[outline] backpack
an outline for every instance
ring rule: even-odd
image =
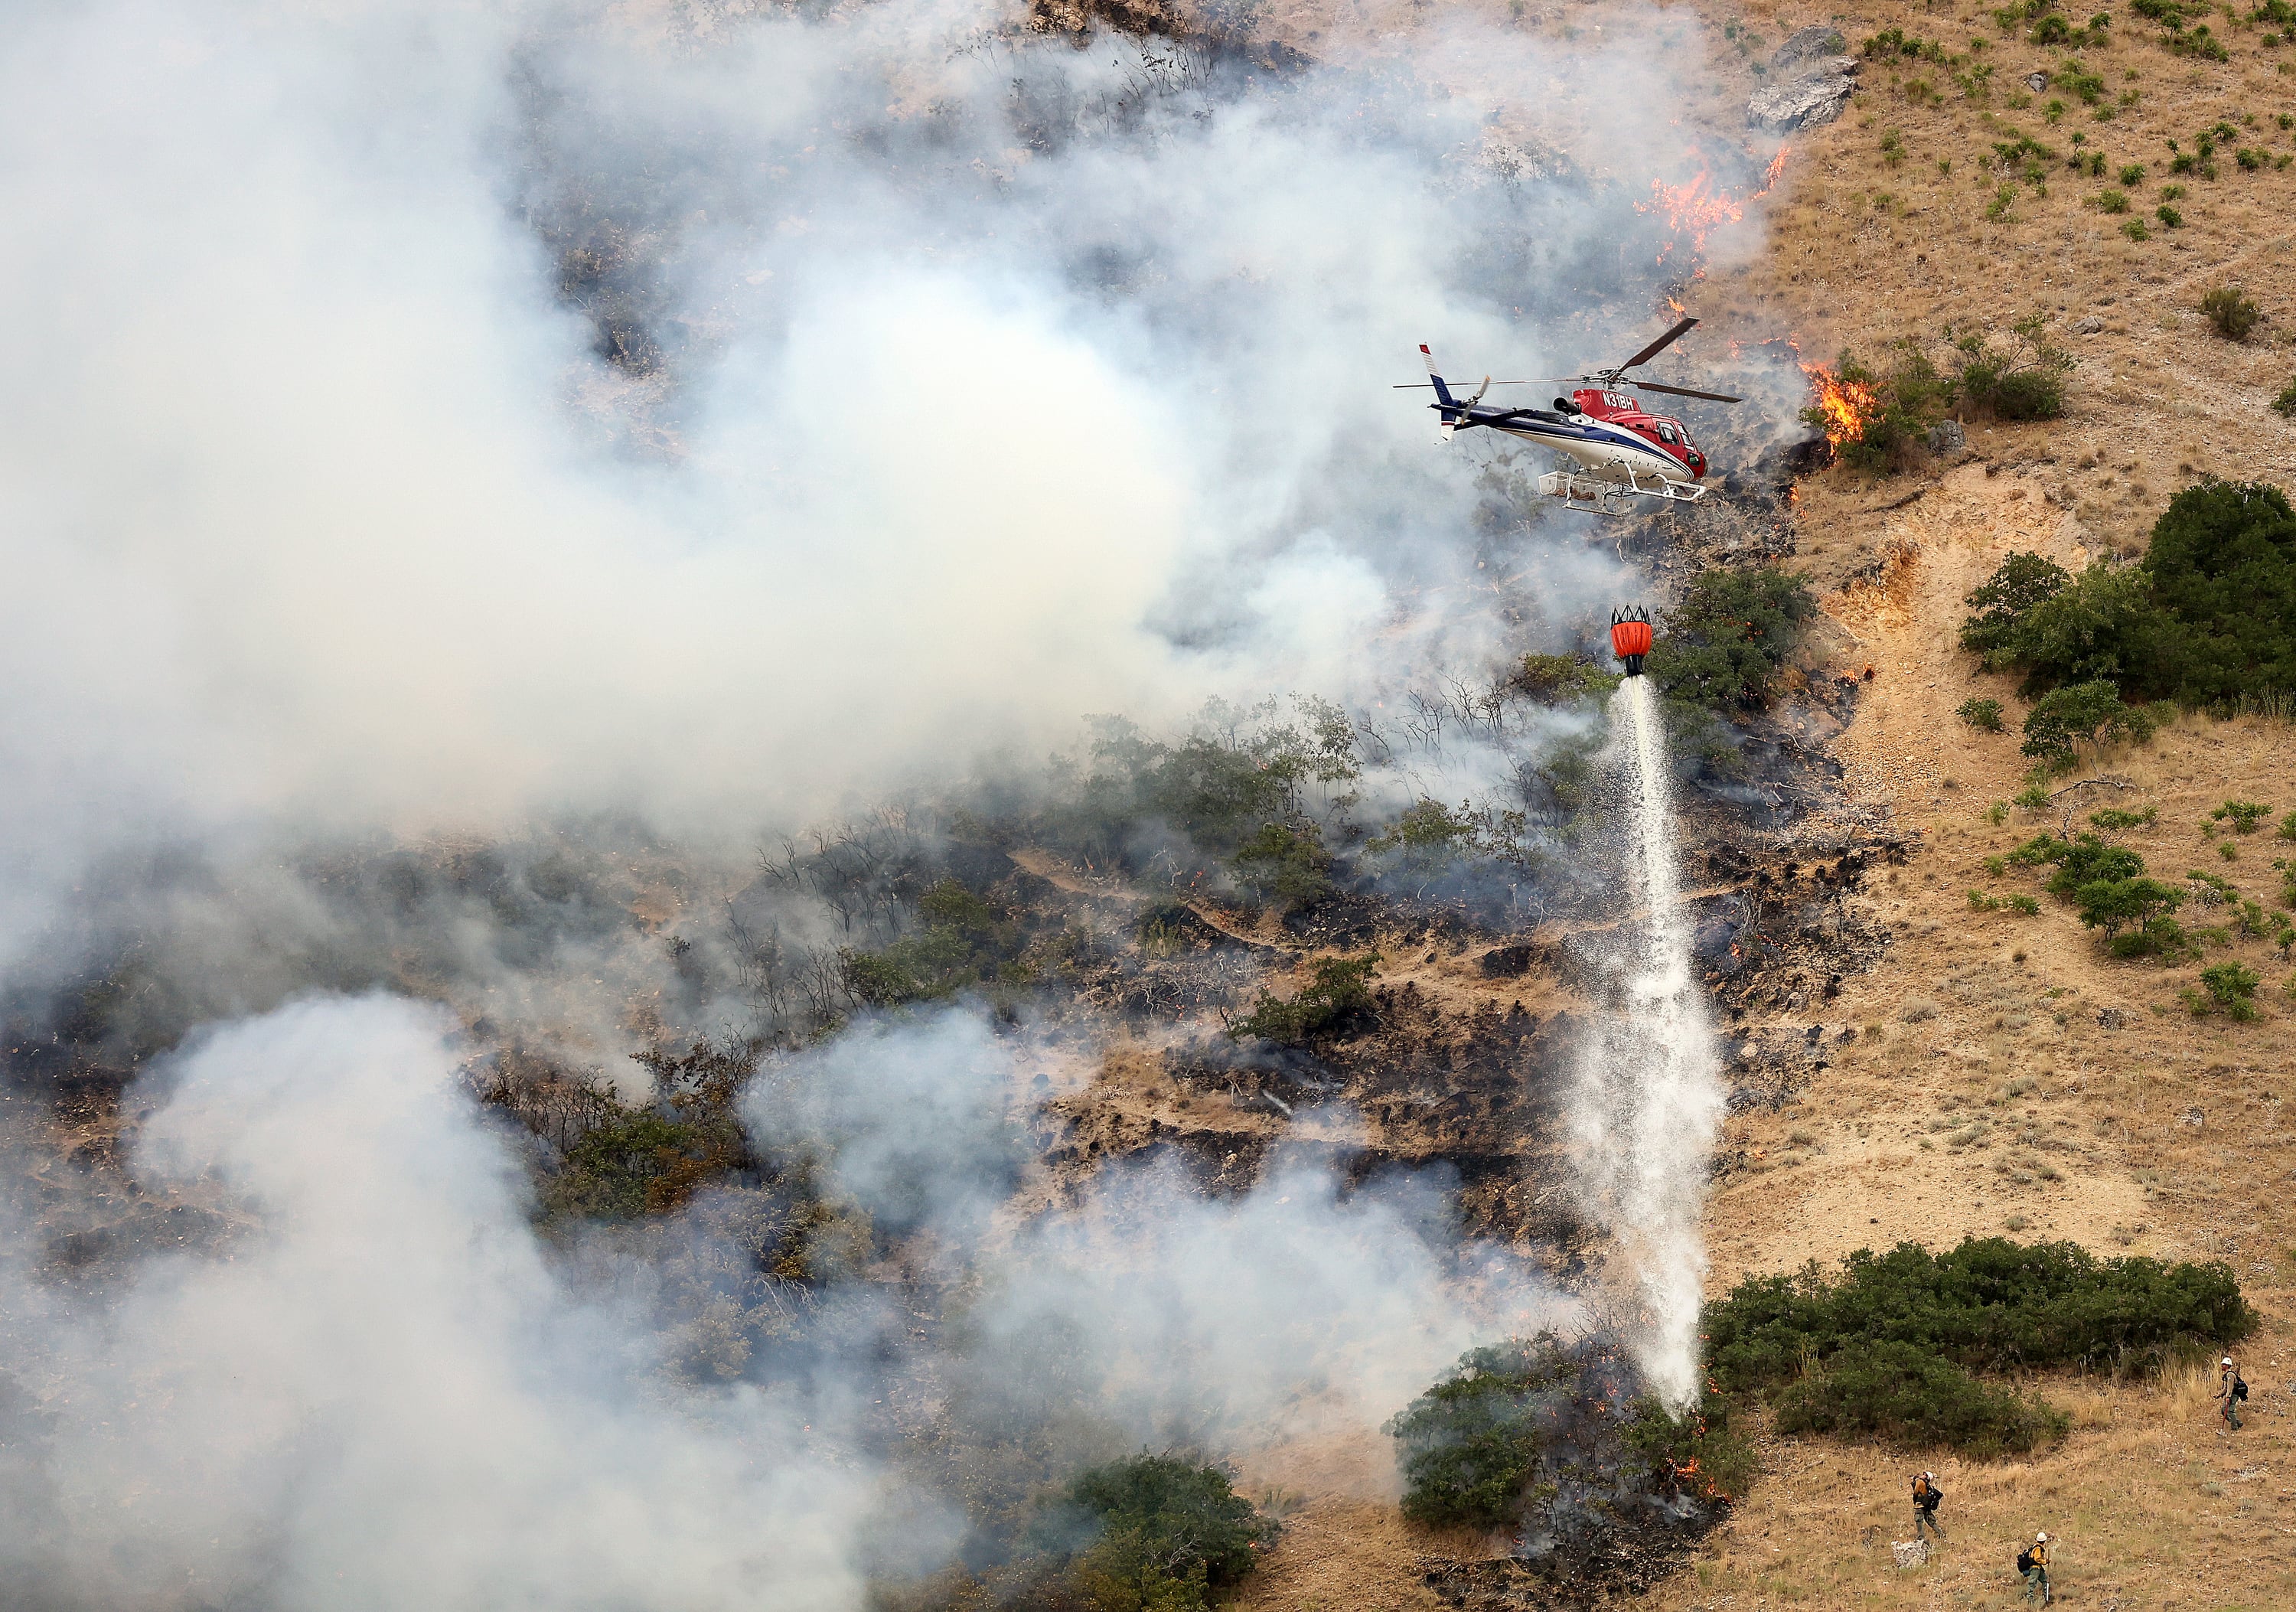
[[[2243,1378],[2235,1375],[2232,1387],[2233,1397],[2236,1400],[2244,1401],[2249,1397],[2249,1388]]]
[[[2032,1570],[2035,1563],[2030,1548],[2021,1549],[2016,1559],[2017,1572],[2021,1575]]]

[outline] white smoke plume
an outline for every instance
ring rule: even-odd
[[[1616,568],[1572,537],[1476,532],[1473,448],[1441,455],[1409,392],[1417,340],[1474,368],[1583,363],[1586,308],[1663,228],[1635,204],[1680,154],[1674,131],[1610,130],[1596,174],[1502,137],[1571,94],[1663,104],[1667,69],[1628,44],[1565,46],[1520,32],[1431,33],[1415,53],[1275,75],[1158,68],[1116,38],[1081,51],[1011,37],[1001,11],[925,0],[752,17],[693,50],[631,29],[619,9],[383,4],[307,9],[119,0],[20,7],[0,52],[0,135],[27,159],[0,170],[0,197],[26,247],[0,269],[20,334],[0,432],[0,676],[6,933],[103,847],[233,829],[493,828],[532,811],[613,808],[734,836],[1069,732],[1084,711],[1169,720],[1213,692],[1298,687],[1343,699],[1395,679],[1427,653],[1465,664],[1498,646],[1501,569],[1534,627],[1602,598]]]
[[[539,898],[547,855],[472,874],[450,901],[414,880],[349,890],[308,850],[526,833],[535,818],[629,824],[634,868],[660,829],[712,876],[747,862],[758,829],[966,772],[1012,772],[1098,710],[1170,724],[1216,691],[1373,697],[1429,665],[1486,665],[1603,597],[1620,571],[1574,527],[1491,521],[1474,448],[1442,456],[1403,382],[1422,339],[1467,370],[1578,368],[1645,324],[1627,244],[1659,229],[1634,203],[1678,152],[1663,127],[1612,129],[1595,173],[1538,144],[1529,100],[1669,103],[1701,47],[1691,29],[1666,53],[1460,25],[1287,76],[1018,38],[1001,8],[931,0],[757,14],[698,48],[631,26],[637,7],[357,0],[315,9],[193,0],[30,0],[0,39],[0,182],[16,377],[0,409],[0,1000],[55,986],[99,927],[178,937],[209,1030],[130,1091],[148,1114],[133,1168],[232,1229],[222,1245],[132,1259],[112,1288],[57,1281],[29,1178],[1,1228],[0,1301],[16,1384],[0,1408],[0,1581],[29,1607],[852,1607],[885,1509],[916,1515],[922,1554],[948,1542],[947,1508],[885,1464],[864,1409],[882,1378],[813,1359],[709,1393],[669,1386],[639,1307],[576,1282],[534,1238],[516,1156],[456,1088],[464,1047],[436,1011],[390,999],[287,1001],[390,956],[466,983],[507,1022],[568,1019],[608,1066],[630,1027],[567,987],[619,987],[639,966],[620,887]],[[1556,1313],[1508,1264],[1454,1247],[1428,1180],[1346,1194],[1307,1159],[1286,1159],[1241,1204],[1206,1205],[1159,1167],[1058,1215],[1006,1218],[1027,1160],[1010,1046],[964,1016],[858,1034],[794,1065],[848,1193],[949,1241],[983,1348],[1060,1321],[1096,1411],[1128,1436],[1378,1419],[1466,1345]],[[1447,795],[1497,774],[1514,750],[1461,740],[1409,785]],[[912,1346],[874,1289],[835,1295],[897,1369]]]
[[[1623,823],[1628,880],[1611,960],[1616,971],[1612,1000],[1586,1033],[1571,1106],[1574,1143],[1590,1208],[1617,1239],[1643,1323],[1629,1332],[1645,1378],[1664,1402],[1679,1411],[1699,1394],[1698,1323],[1707,1262],[1701,1226],[1707,1168],[1724,1106],[1719,1059],[1702,993],[1692,972],[1693,933],[1682,903],[1669,752],[1658,701],[1647,677],[1628,678],[1611,698],[1612,741],[1603,758]]]
[[[199,1251],[142,1260],[119,1290],[77,1295],[36,1279],[39,1240],[20,1220],[8,1227],[4,1333],[14,1378],[0,1408],[0,1569],[15,1605],[62,1608],[256,1604],[284,1608],[556,1607],[851,1608],[888,1509],[909,1517],[908,1566],[928,1567],[954,1538],[947,1499],[900,1488],[859,1434],[866,1403],[920,1361],[900,1328],[768,1386],[684,1389],[652,1371],[657,1340],[613,1281],[570,1287],[537,1243],[515,1149],[463,1094],[453,1028],[432,1008],[378,998],[308,1001],[205,1035],[130,1094],[152,1106],[135,1161],[146,1194],[229,1228]],[[1472,1341],[1568,1317],[1569,1310],[1495,1255],[1455,1267],[1439,1193],[1408,1180],[1340,1199],[1329,1177],[1303,1163],[1280,1166],[1243,1202],[1216,1205],[1152,1170],[1111,1183],[1084,1212],[1021,1223],[982,1250],[960,1369],[1028,1391],[1051,1337],[1065,1386],[1111,1429],[1111,1447],[1218,1434],[1226,1448],[1309,1430],[1367,1430]],[[1019,1101],[1019,1056],[969,1014],[951,1013],[831,1047],[805,1084],[841,1123],[833,1154],[840,1183],[874,1208],[958,1230],[1014,1160],[1000,1134]],[[828,1296],[868,1316],[878,1302],[853,1289]]]

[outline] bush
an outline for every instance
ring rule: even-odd
[[[1728,1402],[1710,1391],[1696,1406],[1677,1416],[1652,1397],[1636,1402],[1624,1435],[1626,1444],[1647,1463],[1649,1486],[1660,1493],[1686,1493],[1702,1499],[1728,1500],[1743,1495],[1759,1472],[1760,1457],[1751,1441],[1733,1427]]]
[[[1376,953],[1356,958],[1324,958],[1316,960],[1312,981],[1287,1002],[1261,991],[1250,1013],[1228,1027],[1227,1033],[1235,1040],[1254,1036],[1280,1043],[1297,1045],[1348,1029],[1351,1021],[1368,1016],[1372,1006],[1369,982],[1380,959]]]
[[[2152,576],[2142,568],[2115,568],[2095,563],[2076,577],[2035,553],[2012,553],[1988,580],[1965,597],[1981,612],[1964,621],[1961,645],[1980,654],[1988,669],[2023,666],[2029,693],[2067,682],[2157,683],[2166,642],[2174,631],[2152,600]]]
[[[2112,682],[2098,680],[2060,687],[2041,698],[2025,719],[2022,753],[2050,762],[2071,759],[2078,744],[2098,745],[2117,739],[2143,740],[2151,736],[2156,723],[2144,707],[2131,707],[2123,702]]]
[[[2257,1016],[2253,999],[2261,975],[2236,962],[2228,962],[2203,970],[2200,977],[2214,1008],[2242,1022],[2251,1020]]]
[[[2141,242],[2149,239],[2149,232],[2144,219],[2132,218],[2124,221],[2120,226],[2122,234],[2133,241]]]
[[[1330,876],[1333,859],[1323,844],[1319,827],[1311,818],[1294,821],[1269,821],[1243,841],[1230,862],[1242,884],[1263,899],[1273,899],[1295,910],[1312,907],[1332,894],[1335,887]]]
[[[1882,1254],[1860,1249],[1831,1278],[1813,1262],[1797,1275],[1750,1276],[1704,1312],[1710,1372],[1724,1392],[1775,1394],[1800,1377],[1806,1362],[1823,1361],[1853,1343],[1899,1342],[1974,1371],[2067,1366],[2158,1368],[2184,1339],[2230,1343],[2252,1332],[2259,1322],[2228,1267],[2220,1262],[2169,1264],[2145,1257],[2099,1260],[2075,1243],[2024,1245],[1997,1238],[1972,1239],[1939,1254],[1906,1242]]]
[[[1666,697],[1718,712],[1758,707],[1770,695],[1772,679],[1799,642],[1802,624],[1816,613],[1816,604],[1800,577],[1765,566],[1745,571],[1709,570],[1695,577],[1678,604],[1665,613],[1646,664],[1648,674]]]
[[[2129,163],[2118,169],[2115,177],[2120,185],[2127,187],[2133,187],[2141,183],[2146,175],[2144,165],[2137,163]]]
[[[1215,1591],[1238,1584],[1257,1566],[1256,1548],[1273,1539],[1276,1528],[1234,1491],[1229,1476],[1218,1468],[1144,1452],[1141,1456],[1087,1470],[1071,1482],[1062,1499],[1031,1528],[1032,1542],[1054,1556],[1067,1558],[1069,1581],[1094,1612],[1201,1612]]]
[[[2155,217],[2165,228],[2173,229],[2182,227],[2184,221],[2180,210],[2164,202],[2155,209]]]
[[[1964,603],[1979,607],[1980,613],[1965,619],[1959,638],[1963,648],[1982,654],[1988,666],[2015,662],[2021,635],[2032,610],[2066,588],[2071,577],[2063,568],[2033,552],[2019,551],[2011,553],[1988,580],[1966,596]]]
[[[2064,375],[2073,366],[2070,354],[2046,341],[2045,317],[2037,314],[2017,321],[2012,327],[2013,341],[2005,350],[1995,350],[1980,333],[1967,334],[1956,343],[1959,358],[1951,391],[1955,399],[2007,420],[2032,420],[2058,417],[2064,404]]]
[[[1986,1384],[1964,1369],[1915,1345],[1902,1342],[1856,1340],[1836,1352],[1816,1370],[1787,1386],[1776,1396],[1779,1431],[1836,1433],[1880,1437],[1896,1444],[1917,1447],[1946,1446],[1979,1460],[2024,1452],[2062,1437],[2070,1424],[2066,1414],[2005,1386]]]
[[[2258,307],[2237,284],[2219,284],[2205,292],[2199,302],[2200,308],[2208,317],[2219,336],[2233,341],[2244,341],[2262,316]]]
[[[2272,402],[2270,407],[2284,416],[2296,418],[2296,381],[2292,381]]]
[[[1508,685],[1539,704],[1553,706],[1570,704],[1585,698],[1605,696],[1614,690],[1621,680],[1620,675],[1604,671],[1585,658],[1562,655],[1525,655]]]
[[[1956,714],[1969,726],[1988,732],[2002,731],[2004,709],[1999,701],[1989,698],[1972,698],[1963,703],[1956,710]]]
[[[2091,814],[2089,820],[2095,827],[2109,832],[2122,832],[2139,827],[2149,826],[2157,819],[2157,807],[2148,807],[2142,813],[2132,813],[2115,809],[2103,809]]]
[[[2269,813],[2270,808],[2262,802],[2226,801],[2209,814],[2212,822],[2229,822],[2234,832],[2243,835],[2253,833]]]
[[[2128,213],[2129,202],[2127,194],[2122,190],[2109,188],[2099,193],[2093,200],[2099,211],[2111,215],[2120,215]]]
[[[2155,524],[2144,566],[2153,598],[2174,619],[2153,683],[2187,705],[2222,703],[2252,691],[2296,689],[2296,519],[2283,491],[2269,485],[2211,481],[2179,492]]]
[[[1838,457],[1853,468],[1876,473],[1901,470],[1919,460],[1930,431],[1943,416],[1952,386],[1926,356],[1909,347],[1903,350],[1896,366],[1886,374],[1868,368],[1846,351],[1839,356],[1833,382],[1843,394],[1864,399],[1855,423],[1849,424],[1821,404],[1803,410],[1803,421],[1825,431]],[[1988,218],[2005,215],[2005,202]],[[2013,192],[2005,185],[2002,191],[2013,201]]]
[[[2110,944],[2127,928],[2143,933],[2156,918],[2176,909],[2184,898],[2182,891],[2147,876],[2093,880],[2080,884],[2072,892],[2083,925],[2102,929]]]
[[[1406,1490],[1401,1507],[1406,1518],[1429,1526],[1504,1526],[1517,1517],[1549,1424],[1565,1410],[1578,1375],[1575,1364],[1554,1335],[1473,1350],[1384,1428],[1398,1441]]]

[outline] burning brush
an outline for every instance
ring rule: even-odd
[[[1799,366],[1811,382],[1816,399],[1805,416],[1822,428],[1831,447],[1838,453],[1845,443],[1861,442],[1883,406],[1873,380],[1857,372],[1838,372],[1823,365],[1804,361]]]

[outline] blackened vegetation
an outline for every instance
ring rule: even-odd
[[[1473,1351],[1390,1423],[1406,1481],[1405,1515],[1428,1526],[1472,1527],[1506,1537],[1506,1553],[1492,1560],[1430,1564],[1427,1581],[1455,1605],[1594,1604],[1618,1589],[1643,1590],[1663,1575],[1720,1517],[1753,1469],[1751,1448],[1728,1427],[1725,1409],[1716,1403],[1677,1419],[1641,1394],[1617,1338],[1600,1333],[1566,1343],[1551,1333]]]

